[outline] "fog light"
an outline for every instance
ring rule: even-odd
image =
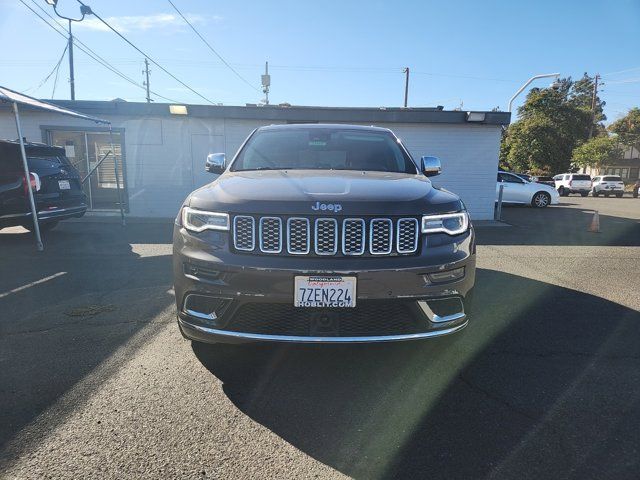
[[[222,313],[228,303],[227,299],[194,294],[188,294],[184,303],[184,311],[190,315],[201,319],[210,320],[216,320]]]
[[[465,272],[465,267],[461,267],[456,269],[438,272],[430,273],[428,275],[430,281],[434,283],[440,283],[453,281],[459,279],[463,277]]]

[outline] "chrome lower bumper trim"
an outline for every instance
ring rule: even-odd
[[[180,324],[187,329],[193,329],[200,333],[220,337],[226,337],[231,340],[232,339],[248,341],[261,341],[295,343],[376,343],[417,340],[442,336],[458,332],[467,326],[468,320],[457,326],[445,329],[438,330],[414,334],[407,334],[380,336],[336,337],[320,337],[258,334],[228,331],[195,325],[185,322],[181,319],[179,319]]]
[[[59,208],[55,209],[45,210],[38,212],[38,218],[46,218],[49,214],[72,213],[78,213],[82,211],[87,209],[86,205],[82,206],[65,208]],[[28,212],[27,215],[31,215]]]

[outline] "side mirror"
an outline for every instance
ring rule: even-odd
[[[440,160],[436,157],[430,156],[423,156],[421,159],[422,172],[428,177],[435,176],[440,174],[442,169]]]
[[[226,157],[224,153],[215,153],[208,155],[205,165],[205,170],[210,173],[218,174],[222,174],[226,168]]]

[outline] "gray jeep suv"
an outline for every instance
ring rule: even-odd
[[[315,124],[266,126],[253,131],[228,166],[223,153],[209,155],[205,169],[221,176],[188,196],[176,218],[173,241],[173,266],[179,328],[184,336],[195,341],[235,343],[261,341],[324,343],[373,342],[422,339],[453,333],[465,328],[475,277],[475,235],[463,202],[454,194],[433,186],[429,178],[441,171],[438,159],[424,156],[419,169],[407,150],[389,129],[346,125]]]

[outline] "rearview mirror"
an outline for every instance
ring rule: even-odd
[[[210,173],[218,174],[222,174],[226,168],[226,157],[224,153],[214,153],[208,155],[205,165],[205,170]]]
[[[438,157],[430,156],[422,156],[421,161],[422,171],[426,177],[435,176],[440,174],[442,169],[441,167],[441,163]]]

